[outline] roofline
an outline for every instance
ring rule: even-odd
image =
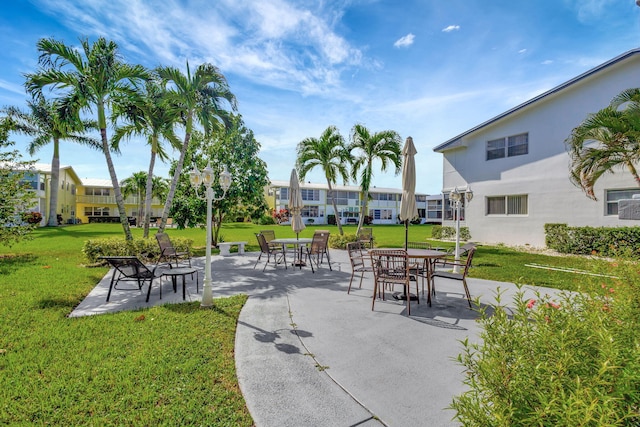
[[[640,54],[640,48],[635,48],[624,53],[589,70],[531,99],[508,110],[460,134],[433,148],[433,152],[441,152],[458,142],[462,138],[483,128],[501,119],[527,107],[532,104],[558,92],[598,72],[615,64],[623,61],[635,55]]]

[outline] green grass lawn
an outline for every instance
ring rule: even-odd
[[[233,356],[236,321],[246,296],[216,300],[214,309],[201,309],[197,303],[158,306],[143,310],[72,319],[66,317],[108,271],[105,267],[87,268],[81,250],[84,241],[88,239],[123,235],[119,224],[88,224],[82,225],[38,229],[34,234],[35,239],[9,248],[0,248],[0,424],[26,425],[37,424],[73,425],[190,425],[249,426],[253,423],[238,387]],[[577,257],[557,257],[526,253],[502,247],[480,246],[471,275],[475,277],[540,285],[564,289],[582,289],[608,280],[584,275],[535,269],[524,266],[532,263],[614,274],[617,268],[608,262]],[[224,224],[222,231],[223,240],[244,240],[250,243],[248,250],[258,250],[255,233],[263,229],[275,229],[277,237],[295,237],[289,226],[257,226],[249,224]],[[404,241],[404,228],[400,226],[373,226],[374,236],[378,246],[401,247]],[[168,229],[169,234],[193,239],[201,254],[205,243],[205,231],[201,229]],[[410,226],[409,239],[413,241],[429,240],[431,226]],[[309,238],[317,227],[337,234],[336,226],[309,226],[300,236]],[[345,233],[355,233],[356,226],[345,226]],[[437,246],[453,246],[451,242],[431,242]],[[133,229],[134,236],[140,237],[143,230]]]

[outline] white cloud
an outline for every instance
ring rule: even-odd
[[[458,25],[450,25],[441,30],[443,31],[441,32],[449,32],[456,31],[460,29],[460,26]]]
[[[4,80],[0,79],[0,89],[3,89],[13,93],[21,95],[25,95],[25,88],[22,86],[8,82]]]
[[[394,43],[394,47],[398,48],[405,47],[412,45],[414,41],[415,37],[412,33],[410,33],[405,36],[404,36],[399,39]]]
[[[523,54],[527,52],[527,49],[521,49],[517,52],[520,54]]]
[[[555,61],[551,60],[545,60],[540,64],[545,65],[549,65],[553,63]]]

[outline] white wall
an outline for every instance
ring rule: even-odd
[[[614,64],[568,87],[463,138],[464,147],[444,152],[443,185],[445,190],[458,186],[470,185],[475,195],[467,209],[466,223],[474,241],[518,245],[544,246],[544,223],[566,223],[572,226],[633,226],[635,222],[618,220],[616,216],[606,216],[605,189],[623,189],[636,187],[631,175],[625,170],[603,176],[594,190],[599,201],[593,201],[569,181],[569,161],[564,142],[573,128],[580,124],[587,116],[607,106],[613,97],[625,89],[640,86],[640,55],[635,55],[622,63]],[[529,154],[485,161],[486,140],[529,132]],[[528,216],[485,216],[487,196],[528,194]]]

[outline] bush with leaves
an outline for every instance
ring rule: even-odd
[[[456,235],[456,231],[454,227],[437,225],[432,226],[432,238],[440,240],[454,240]],[[468,227],[460,227],[460,240],[467,241],[471,239],[471,236]]]
[[[464,350],[458,360],[466,369],[466,384],[470,390],[453,399],[452,408],[457,411],[456,419],[466,426],[513,426],[517,425],[556,426],[639,426],[640,422],[640,296],[636,268],[630,268],[628,277],[622,279],[613,287],[597,286],[597,291],[590,295],[583,293],[564,293],[555,298],[539,294],[533,299],[525,299],[521,290],[515,298],[513,309],[503,305],[499,294],[491,311],[484,309],[480,321],[484,329],[479,344],[464,340]]]
[[[330,234],[328,244],[330,248],[339,249],[346,249],[347,243],[354,242],[358,241],[356,233],[344,233],[343,235],[335,234]]]
[[[136,256],[145,261],[154,261],[158,259],[160,252],[158,244],[155,238],[141,239],[135,239],[131,241],[127,241],[123,238],[117,237],[113,238],[96,239],[84,241],[82,252],[90,263],[94,263],[99,262],[99,256]],[[176,250],[180,252],[186,251],[190,253],[193,244],[193,240],[179,237],[172,237],[171,241]]]

